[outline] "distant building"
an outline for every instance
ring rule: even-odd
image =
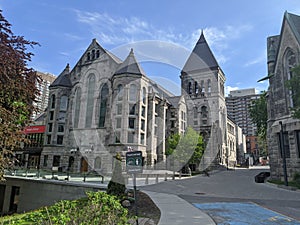
[[[293,107],[295,103],[292,98],[291,93],[286,87],[285,82],[293,76],[291,69],[299,64],[300,60],[300,16],[285,12],[281,28],[280,35],[267,37],[268,75],[265,79],[269,79],[269,84],[267,100],[268,106],[268,129],[267,133],[270,164],[272,178],[283,179],[283,152],[285,150],[288,179],[292,179],[295,173],[300,173],[300,120],[292,118],[290,107]],[[283,141],[280,140],[280,131],[283,131]]]
[[[242,128],[243,132],[246,136],[255,136],[256,134],[257,129],[256,125],[252,122],[249,111],[249,107],[252,103],[252,101],[258,99],[260,96],[260,94],[256,94],[254,88],[249,88],[251,89],[244,89],[232,91],[231,90],[228,97],[226,97],[226,103],[228,116],[239,126]]]
[[[39,115],[44,112],[47,106],[48,106],[49,92],[49,87],[51,84],[56,78],[57,77],[49,73],[44,73],[37,71],[37,75],[40,77],[41,81],[40,83],[37,83],[37,87],[39,91],[40,95],[37,96],[36,102],[34,102],[34,104],[37,109],[37,111],[33,113],[32,118],[34,119]]]

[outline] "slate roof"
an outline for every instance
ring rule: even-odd
[[[211,69],[219,67],[219,66],[207,42],[204,36],[203,32],[202,32],[200,37],[193,50],[191,54],[185,64],[182,70],[182,72],[188,73],[189,72],[206,69]]]
[[[175,96],[167,98],[170,103],[174,108],[178,108],[178,104],[180,100],[181,96]]]
[[[137,61],[134,55],[133,50],[132,48],[129,54],[122,64],[118,67],[115,73],[115,75],[126,74],[142,75],[146,76],[145,73],[137,62]]]
[[[72,87],[71,80],[70,82],[69,76],[70,68],[68,63],[66,67],[62,72],[54,81],[50,86],[51,87]]]
[[[285,12],[285,15],[284,15],[293,31],[299,43],[300,43],[300,16],[296,15],[291,13]]]

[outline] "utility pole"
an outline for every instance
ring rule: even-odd
[[[284,146],[284,141],[283,130],[283,126],[282,121],[279,121],[280,127],[280,141],[281,145],[280,146],[282,155],[283,165],[284,181],[285,186],[288,186],[287,172],[286,163],[286,154]]]

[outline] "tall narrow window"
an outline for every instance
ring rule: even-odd
[[[201,84],[201,94],[204,95],[205,94],[205,90],[204,81],[202,79]]]
[[[137,88],[135,84],[131,84],[130,86],[129,95],[129,101],[133,101],[136,102],[137,92]]]
[[[94,106],[94,100],[95,82],[95,76],[96,75],[92,74],[89,76],[88,85],[88,91],[87,101],[86,118],[86,125],[85,123],[86,128],[90,128],[92,123],[92,119]]]
[[[208,93],[211,93],[211,81],[209,80],[208,79],[207,84]]]
[[[76,91],[75,97],[75,101],[74,103],[75,107],[74,112],[74,128],[78,128],[79,118],[80,112],[81,96],[81,90],[79,87]]]
[[[207,108],[206,106],[202,106],[201,108],[201,112],[202,118],[207,118],[208,114],[207,116],[208,113]]]
[[[55,108],[55,103],[56,99],[54,93],[51,97],[51,107],[52,109]]]
[[[192,94],[192,83],[190,81],[188,84],[188,94]]]
[[[193,113],[194,115],[194,119],[197,119],[198,118],[198,114],[197,107],[194,107]]]
[[[198,94],[199,91],[198,82],[195,82],[195,94]]]
[[[147,96],[146,92],[146,88],[144,86],[142,90],[143,91],[142,95],[143,99],[142,102],[143,100],[143,104],[146,104],[146,96]]]
[[[67,109],[68,101],[68,97],[64,95],[65,96],[61,96],[60,103],[60,110],[66,111]]]
[[[106,113],[107,107],[107,103],[109,91],[108,86],[107,84],[104,84],[101,90],[100,97],[100,112],[99,123],[99,127],[104,127],[105,125]]]
[[[123,87],[120,83],[117,88],[117,97],[118,101],[122,101],[123,97],[123,93],[124,95],[123,91]]]
[[[287,68],[288,72],[287,70],[287,79],[290,80],[293,76],[292,70],[296,65],[296,61],[295,54],[291,51],[289,51],[286,56]],[[296,102],[298,101],[293,97],[294,95],[293,90],[289,90],[289,99],[290,107],[294,107]]]

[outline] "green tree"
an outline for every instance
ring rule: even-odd
[[[25,142],[23,132],[24,128],[30,121],[30,116],[34,109],[33,103],[38,93],[38,89],[36,88],[36,84],[39,80],[39,79],[35,71],[27,66],[27,62],[31,61],[32,53],[27,51],[28,46],[32,47],[38,43],[35,42],[24,40],[24,37],[14,35],[11,29],[11,24],[6,20],[2,14],[2,10],[0,10],[0,179],[3,179],[4,170],[13,164],[11,157],[15,149],[19,147],[21,142]]]
[[[252,104],[250,105],[249,112],[253,123],[256,124],[257,128],[258,143],[260,150],[260,154],[263,155],[267,155],[267,122],[268,118],[267,109],[267,103],[266,98],[267,92],[263,91],[258,99],[252,101]]]
[[[292,115],[294,118],[299,119],[300,119],[300,65],[295,67],[292,70],[292,77],[286,83],[287,88],[289,89],[292,96],[293,103],[293,107],[291,107]]]
[[[189,164],[192,163],[199,164],[204,150],[204,145],[202,136],[196,131],[192,128],[188,127],[185,133],[182,137],[180,137],[178,142],[178,137],[176,136],[171,139],[171,141],[173,148],[172,156],[174,159],[179,165],[179,169],[183,169],[186,170]],[[177,141],[177,146],[176,144]]]
[[[116,154],[113,172],[111,180],[110,180],[107,188],[107,192],[108,194],[117,196],[122,197],[124,194],[126,189],[124,175],[123,177],[122,171],[122,167],[121,163],[122,159],[120,154],[118,153]]]

